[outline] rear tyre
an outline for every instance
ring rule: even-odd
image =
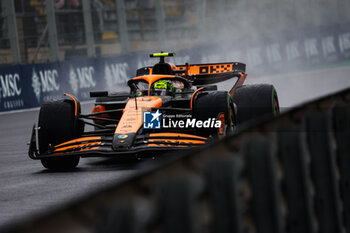
[[[119,92],[117,93],[113,93],[109,96],[101,97],[96,98],[95,106],[103,106],[106,111],[110,110],[123,109],[125,109],[124,108],[129,97],[125,97],[130,95],[130,93],[128,92]],[[115,112],[104,115],[108,118],[110,118],[118,120],[121,118],[123,112],[122,111],[118,112]],[[109,122],[98,120],[94,122],[100,125],[105,125]],[[101,128],[95,126],[95,130],[97,130]],[[101,115],[97,117],[102,117],[102,115]],[[111,103],[114,102],[116,103]]]
[[[39,150],[40,154],[46,153],[51,147],[72,139],[80,137],[84,130],[84,125],[82,121],[76,120],[75,115],[75,106],[73,101],[65,99],[57,100],[45,102],[40,109],[38,125],[40,128],[38,136],[39,138]],[[78,165],[80,158],[79,156],[74,156],[70,157],[65,157],[45,158],[41,159],[41,162],[44,167],[50,169],[70,169],[74,168]],[[80,114],[80,107],[78,107],[78,114]]]
[[[214,92],[203,92],[199,93],[195,101],[193,108],[193,117],[199,120],[203,120],[204,121],[210,119],[208,118],[213,118],[218,119],[219,114],[222,113],[224,114],[224,122],[226,126],[226,131],[224,132],[226,135],[233,132],[234,114],[234,109],[232,99],[228,92],[220,91],[216,91]],[[207,128],[205,129],[200,129],[199,131],[201,135],[206,136],[212,136],[216,137],[218,134],[218,128]]]
[[[257,84],[253,85],[245,85],[236,89],[233,97],[233,101],[237,107],[237,123],[238,125],[245,122],[262,117],[273,117],[279,115],[279,105],[277,93],[273,85],[265,84]]]

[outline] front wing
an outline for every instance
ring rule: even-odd
[[[143,152],[169,151],[173,150],[190,149],[197,148],[207,143],[209,139],[207,138],[189,134],[175,133],[153,133],[137,136],[131,146],[122,149],[114,150],[112,146],[113,142],[113,136],[99,136],[83,137],[62,143],[51,148],[43,154],[39,154],[39,144],[37,135],[37,131],[34,125],[29,150],[29,157],[33,159],[38,159],[54,157],[69,156],[92,157],[110,157],[114,156],[118,157],[126,155],[133,155],[137,154],[141,156]]]

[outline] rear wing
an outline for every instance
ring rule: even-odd
[[[137,76],[153,74],[157,74],[178,75],[192,81],[193,85],[201,85],[217,83],[235,77],[239,77],[243,74],[245,74],[246,69],[246,65],[242,63],[236,62],[216,63],[198,64],[173,65],[170,63],[166,63],[158,63],[152,67],[144,67],[137,70]]]

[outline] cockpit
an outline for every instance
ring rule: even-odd
[[[174,96],[177,94],[181,94],[185,90],[191,90],[191,84],[186,80],[180,77],[171,76],[167,77],[157,75],[159,77],[155,77],[156,75],[150,75],[148,76],[144,76],[135,78],[129,81],[128,84],[131,89],[131,94],[137,97],[142,96]]]

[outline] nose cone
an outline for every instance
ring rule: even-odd
[[[132,147],[134,140],[136,136],[136,133],[129,133],[127,134],[115,134],[113,140],[112,147],[114,151],[124,151],[129,149]]]

